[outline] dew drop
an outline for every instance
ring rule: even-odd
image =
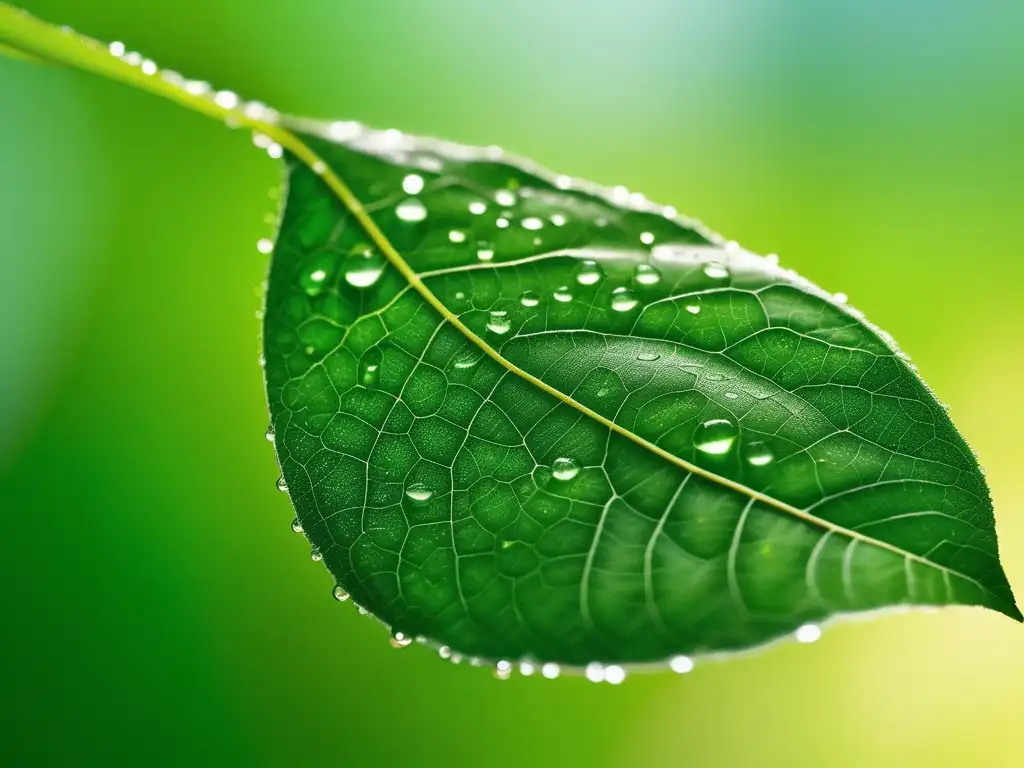
[[[468,370],[474,368],[482,358],[471,350],[469,351],[460,353],[460,355],[454,359],[452,365],[455,370]]]
[[[348,141],[357,137],[362,131],[362,127],[360,123],[352,121],[337,121],[329,124],[327,128],[328,137],[335,141]]]
[[[445,645],[443,645],[438,648],[438,654],[440,658],[444,660],[448,660],[451,658],[452,654],[450,647]]]
[[[477,201],[470,203],[468,208],[471,214],[477,215],[481,215],[485,213],[487,209],[487,207],[485,203]]]
[[[313,162],[312,167],[313,172],[319,176],[321,176],[327,171],[327,167],[325,163],[321,160],[317,160]]]
[[[698,426],[694,435],[694,444],[697,449],[707,454],[714,455],[723,455],[731,449],[736,439],[738,431],[735,425],[727,419],[711,419]]]
[[[239,104],[239,97],[233,91],[219,91],[215,94],[214,99],[215,104],[225,109],[230,110],[235,109]]]
[[[637,355],[636,360],[644,362],[652,362],[657,360],[660,358],[660,354],[653,352],[642,352]]]
[[[520,673],[524,676],[529,676],[533,675],[536,670],[535,666],[532,662],[526,661],[520,662]]]
[[[402,182],[402,188],[405,193],[411,195],[417,195],[424,189],[424,180],[419,174],[410,174],[405,176]]]
[[[455,229],[456,230],[450,230],[448,234],[449,241],[453,243],[464,243],[468,237],[464,231]]]
[[[652,285],[658,283],[661,278],[661,272],[655,267],[648,264],[640,264],[636,267],[635,276],[636,281],[642,285]]]
[[[605,681],[605,670],[603,665],[598,662],[590,662],[585,669],[585,675],[588,680],[596,683]]]
[[[756,441],[745,446],[745,457],[747,462],[752,465],[758,467],[767,465],[773,460],[774,456],[770,448],[764,442]]]
[[[269,254],[272,252],[274,245],[272,240],[266,238],[262,238],[257,241],[257,249],[260,254]]]
[[[565,457],[560,457],[555,459],[552,465],[552,474],[554,478],[563,481],[567,481],[576,477],[580,470],[578,463],[573,459]]]
[[[322,553],[319,548],[315,546],[311,548],[311,559],[315,562],[320,562],[324,559]]]
[[[491,261],[494,257],[495,251],[491,243],[484,241],[478,241],[477,258],[481,261]]]
[[[568,286],[560,286],[553,291],[553,296],[558,302],[565,303],[572,301],[573,296]]]
[[[540,230],[544,224],[540,218],[534,217],[528,217],[522,220],[522,225],[525,229],[533,231]]]
[[[296,518],[291,521],[291,528],[293,532],[298,533],[303,533],[303,527],[299,519]]]
[[[572,187],[572,180],[570,176],[564,175],[558,175],[555,180],[555,186],[559,189],[566,190]]]
[[[120,57],[124,55],[126,51],[125,45],[119,41],[114,41],[109,44],[109,51],[113,56]]]
[[[504,229],[509,227],[510,223],[508,219],[504,217],[496,219],[495,225],[500,229]]]
[[[514,206],[517,201],[516,195],[511,191],[502,189],[497,191],[494,196],[497,203],[502,206],[509,207]]]
[[[806,644],[816,642],[822,636],[822,631],[819,626],[812,624],[806,624],[799,627],[795,633],[795,638],[798,642]]]
[[[729,277],[729,272],[725,265],[719,262],[711,262],[706,264],[703,271],[707,277],[715,279],[723,279]]]
[[[350,285],[357,288],[366,288],[371,286],[381,277],[385,264],[383,258],[374,251],[368,250],[364,254],[352,257],[346,264],[344,279]]]
[[[265,433],[265,439],[270,442],[274,442],[276,439],[276,435],[275,430],[273,425],[271,424],[267,429]]]
[[[288,492],[288,486],[285,478],[281,475],[276,482],[276,487],[278,491],[284,492]]]
[[[641,242],[646,245],[650,245],[654,243],[656,237],[650,232],[643,232],[640,236]]]
[[[549,662],[542,665],[541,674],[547,679],[554,679],[558,677],[560,673],[560,669],[559,665],[553,662]]]
[[[694,315],[699,314],[701,310],[698,305],[687,305],[685,308],[687,312]]]
[[[538,305],[540,301],[539,294],[532,290],[528,290],[523,292],[520,298],[521,304],[526,307],[534,307]]]
[[[550,216],[549,219],[554,226],[559,227],[564,226],[567,222],[567,218],[562,214],[557,213]]]
[[[576,276],[577,282],[583,285],[593,285],[600,281],[603,276],[603,271],[596,261],[590,260],[584,260],[579,265]]]
[[[512,671],[512,663],[506,660],[501,660],[496,663],[494,671],[495,677],[500,680],[507,680],[511,677]]]
[[[347,601],[350,597],[349,593],[339,584],[334,586],[332,593],[334,598],[334,599],[340,602]]]
[[[406,496],[416,505],[422,505],[427,503],[432,497],[434,493],[432,489],[422,482],[413,482],[405,490]]]
[[[690,657],[683,655],[678,655],[670,659],[669,665],[672,671],[678,674],[686,674],[693,670],[694,666],[694,662]]]
[[[739,395],[736,393],[730,392],[726,392],[724,396],[728,399],[738,399]]]
[[[280,144],[275,143],[271,143],[266,149],[268,156],[273,159],[280,159],[283,155],[283,150]]]
[[[375,346],[366,350],[360,358],[358,369],[358,374],[359,382],[365,387],[371,388],[377,386],[379,381],[383,355],[379,347]]]
[[[496,334],[502,335],[506,333],[510,330],[511,326],[510,320],[506,311],[495,310],[490,312],[488,321],[486,326],[488,330]]]
[[[412,638],[409,636],[401,632],[395,632],[390,639],[390,643],[393,648],[400,649],[407,647],[412,643]]]
[[[614,290],[611,296],[611,308],[615,311],[620,312],[624,312],[632,310],[637,306],[638,302],[631,289],[627,287],[619,287]]]
[[[153,61],[149,59],[142,60],[140,67],[142,72],[146,75],[151,76],[156,74],[158,70],[157,64]],[[236,98],[236,105],[237,103],[237,96]]]
[[[427,216],[427,211],[422,202],[414,198],[409,198],[398,204],[396,208],[396,214],[400,220],[412,223],[423,221]]]
[[[833,294],[833,299],[836,303],[843,304],[847,304],[848,298],[846,294],[842,292]]]
[[[626,679],[626,673],[623,667],[616,665],[609,665],[605,670],[605,680],[609,683],[615,685],[621,684]]]

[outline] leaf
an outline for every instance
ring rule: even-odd
[[[330,169],[289,161],[287,203],[271,269],[265,319],[266,382],[280,465],[302,528],[340,587],[402,638],[417,636],[466,656],[490,660],[530,659],[568,664],[646,662],[755,647],[835,615],[906,605],[976,604],[1022,619],[999,564],[991,502],[976,460],[941,406],[891,340],[853,309],[767,258],[753,255],[637,195],[557,177],[494,149],[474,149],[346,124],[303,123],[299,134]],[[327,184],[335,174],[345,181],[379,229],[376,242]]]

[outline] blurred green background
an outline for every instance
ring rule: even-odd
[[[330,598],[331,579],[289,527],[289,501],[275,489],[258,357],[257,287],[267,267],[254,242],[267,235],[279,169],[243,135],[143,93],[77,72],[3,60],[0,64],[0,500],[3,511],[0,764],[124,764],[559,766],[1024,765],[1024,629],[995,614],[965,608],[832,626],[812,647],[788,644],[727,663],[702,662],[691,675],[634,675],[622,687],[595,686],[579,679],[494,681],[486,671],[442,663],[424,648],[391,650],[384,629]],[[25,0],[29,11],[107,41],[118,38],[163,65],[297,114],[351,119],[474,143],[498,143],[563,172],[641,190],[760,252],[770,252],[828,290],[839,291],[901,341],[989,469],[1003,556],[1011,582],[1024,593],[1024,475],[1021,471],[1024,269],[1019,231],[1024,215],[1024,4],[984,0],[835,0],[829,3],[691,0],[259,0]]]

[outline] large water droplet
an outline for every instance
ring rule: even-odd
[[[319,562],[323,560],[323,556],[321,550],[315,546],[311,548],[311,559],[315,562]]]
[[[377,345],[366,350],[360,358],[358,369],[358,377],[359,383],[366,387],[371,388],[378,385],[380,377],[380,371],[383,356],[382,351]]]
[[[552,465],[552,473],[553,477],[559,480],[566,481],[573,479],[579,473],[580,469],[579,465],[574,459],[566,457],[560,457],[555,459]]]
[[[715,279],[723,279],[729,277],[729,272],[726,266],[719,262],[711,262],[706,264],[703,270],[706,276]]]
[[[349,593],[339,584],[334,586],[334,587],[332,592],[333,596],[337,601],[342,602],[347,601],[350,597]]]
[[[385,264],[384,259],[377,253],[371,249],[367,249],[361,254],[353,256],[345,263],[344,279],[348,284],[358,288],[366,288],[373,285],[382,274]]]
[[[642,285],[652,285],[658,283],[661,278],[661,272],[655,267],[648,264],[640,264],[636,267],[635,278],[638,283]]]
[[[520,301],[523,306],[528,307],[534,307],[538,305],[540,301],[539,294],[531,290],[525,290],[521,296]]]
[[[506,660],[501,660],[496,663],[494,671],[495,677],[500,680],[507,680],[511,677],[512,671],[512,663]]]
[[[644,362],[650,362],[658,360],[660,358],[660,354],[653,352],[642,352],[637,355],[636,360]]]
[[[410,174],[403,178],[402,187],[405,193],[411,195],[417,195],[424,189],[424,181],[422,177],[417,174]]]
[[[749,443],[745,446],[744,453],[747,463],[758,467],[767,465],[773,460],[774,456],[770,448],[764,442],[758,441]]]
[[[303,527],[299,519],[297,518],[292,520],[291,529],[296,533],[303,533]]]
[[[511,327],[510,319],[506,311],[495,310],[490,312],[486,328],[496,334],[502,335],[508,332]]]
[[[641,242],[645,245],[650,245],[654,243],[655,237],[653,233],[649,232],[643,232],[640,236]]]
[[[560,673],[560,669],[559,665],[553,662],[549,662],[542,665],[541,670],[542,676],[548,679],[554,679],[558,677]]]
[[[553,291],[553,296],[558,302],[565,303],[572,301],[573,296],[568,286],[560,286]]]
[[[599,662],[590,662],[585,669],[585,675],[588,680],[592,682],[603,682],[605,678],[605,670],[603,665]]]
[[[593,285],[600,281],[603,276],[603,271],[599,265],[594,260],[585,260],[580,263],[576,275],[577,282],[583,285]]]
[[[406,496],[416,505],[422,505],[427,503],[432,498],[434,491],[428,486],[421,482],[414,482],[406,487],[405,492]]]
[[[611,296],[611,307],[614,311],[623,312],[629,311],[637,307],[638,301],[630,288],[626,287],[619,287],[614,290]]]
[[[276,438],[276,433],[273,425],[272,424],[268,426],[265,435],[265,439],[270,442],[275,442]]]
[[[410,222],[419,222],[424,220],[427,216],[427,211],[422,202],[414,198],[410,198],[398,204],[396,208],[396,214],[401,221]]]
[[[626,673],[624,668],[618,665],[609,665],[605,670],[605,680],[609,683],[615,685],[621,684],[626,679]]]
[[[738,434],[737,427],[727,419],[711,419],[698,426],[694,435],[694,445],[698,450],[711,455],[722,455],[728,452],[732,447]]]
[[[681,655],[670,658],[669,665],[672,670],[678,674],[685,674],[693,670],[694,666],[694,661],[689,657],[684,655]]]
[[[281,475],[276,482],[276,486],[279,491],[284,492],[288,492],[288,486],[285,478]]]

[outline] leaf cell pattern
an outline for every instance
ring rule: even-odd
[[[329,140],[335,126],[304,125],[306,143],[348,184],[382,232],[449,313],[440,313],[402,276],[314,169],[290,160],[287,204],[272,262],[264,328],[267,390],[280,465],[302,528],[338,582],[355,601],[397,631],[482,659],[532,659],[566,664],[655,662],[669,657],[748,649],[834,615],[904,605],[979,604],[1021,619],[998,561],[991,501],[978,464],[945,412],[889,338],[844,304],[766,257],[756,256],[623,189],[607,190],[546,172],[499,152],[347,127],[347,142]]]

